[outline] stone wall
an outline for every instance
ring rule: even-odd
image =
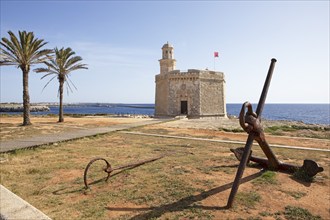
[[[200,78],[200,95],[201,99],[200,102],[201,108],[201,112],[200,117],[222,117],[226,116],[226,112],[225,91],[225,83],[224,74],[220,72],[209,72],[211,73],[202,72]]]
[[[187,101],[188,105],[187,107],[188,115],[200,115],[199,90],[199,79],[195,76],[189,76],[189,74],[181,74],[180,73],[181,77],[175,76],[176,77],[171,76],[169,82],[169,115],[176,116],[181,114],[181,101]]]
[[[176,60],[174,59],[161,59],[160,61],[159,59],[160,65],[160,72],[161,74],[165,74],[169,72],[170,71],[171,71],[175,70],[176,66]]]
[[[169,98],[168,99],[169,89],[168,76],[164,74],[158,74],[160,75],[156,75],[156,86],[155,105],[155,115],[158,116],[168,116],[168,106],[169,106],[168,102]]]
[[[187,113],[188,117],[196,118],[205,117],[226,117],[225,88],[225,83],[224,74],[220,72],[190,69],[186,72],[181,72],[178,70],[171,71],[166,74],[160,74],[156,76],[156,97],[155,116],[176,116],[181,114],[181,101],[187,101]]]

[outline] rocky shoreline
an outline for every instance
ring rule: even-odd
[[[0,112],[23,112],[23,105],[19,104],[1,104],[0,107]],[[37,112],[50,111],[49,107],[48,106],[38,105],[31,105],[30,107],[30,111],[33,112]]]

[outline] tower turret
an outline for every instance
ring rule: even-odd
[[[163,45],[162,50],[162,59],[159,60],[160,64],[160,74],[164,74],[168,73],[168,72],[176,69],[176,61],[174,58],[174,49],[172,45],[167,42],[167,43]]]

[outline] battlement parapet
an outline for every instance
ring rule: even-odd
[[[168,74],[169,81],[170,80],[197,80],[199,77],[199,73],[197,72],[188,72],[190,71],[185,72],[178,70],[173,70],[175,71],[170,71]]]
[[[166,79],[207,79],[212,80],[210,79],[219,80],[225,80],[224,73],[222,72],[206,70],[190,69],[189,69],[186,71],[174,70],[169,72],[166,74],[160,74],[156,75],[156,81]]]
[[[221,80],[225,80],[225,76],[223,72],[209,71],[202,71],[200,74],[200,79],[208,79]]]

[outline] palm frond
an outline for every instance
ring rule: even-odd
[[[48,73],[41,77],[41,79],[42,79],[48,76],[49,75],[57,75],[57,72],[50,70],[47,68],[38,68],[33,70],[37,73]]]
[[[49,69],[56,72],[59,72],[58,66],[57,66],[56,62],[53,61],[55,60],[50,59],[52,60],[50,60],[43,62],[48,68]]]
[[[54,78],[58,76],[55,76],[51,78],[46,84],[43,88],[42,91],[43,91]]]
[[[11,43],[8,39],[4,38],[2,38],[2,40],[1,45],[5,47],[7,50],[7,51],[2,48],[1,49],[2,52],[7,59],[13,62],[16,60],[19,62],[21,61],[21,57],[18,51],[19,50],[15,48],[14,44]]]
[[[22,64],[28,64],[29,58],[29,54],[27,52],[27,48],[31,46],[31,41],[34,36],[33,32],[26,33],[28,32],[25,31],[19,31],[19,42],[15,43],[16,45],[17,43],[17,48],[20,48],[19,52],[21,53],[22,60]],[[13,36],[15,36],[14,34]]]
[[[10,61],[6,60],[2,60],[4,61],[0,61],[0,66],[4,66],[17,65],[17,63],[15,62]]]
[[[37,51],[31,56],[31,64],[35,64],[42,63],[44,62],[52,59],[52,56],[49,54],[53,54],[53,50],[49,49],[43,49],[45,50]]]
[[[2,41],[0,44],[4,47],[12,54],[16,54],[16,50],[14,45],[6,38],[2,38],[3,43]],[[1,50],[4,50],[2,47]]]
[[[0,49],[0,65],[17,65],[19,62],[19,60],[12,54],[7,51],[6,51],[1,48]]]
[[[69,69],[67,68],[69,68],[76,63],[82,60],[83,59],[79,56],[74,56],[76,57],[71,57],[66,63],[65,68]]]
[[[14,33],[8,30],[9,39],[3,37],[0,44],[4,47],[0,49],[2,54],[0,62],[1,65],[16,65],[22,67],[27,67],[29,70],[29,66],[33,64],[45,62],[54,51],[47,49],[41,50],[41,48],[48,43],[41,39],[35,38],[33,32],[19,31],[17,38]]]
[[[17,57],[13,54],[9,52],[4,50],[1,48],[0,47],[1,60],[4,61],[9,61],[13,62],[18,61]]]
[[[89,68],[85,65],[87,64],[79,64],[75,65],[71,67],[67,70],[69,72],[80,69],[87,69]]]
[[[54,75],[58,76],[56,72],[52,72],[50,73],[46,74],[40,78],[43,79],[48,76],[50,75]]]
[[[70,85],[69,84],[69,83],[64,84],[66,85],[67,89],[67,95],[69,95],[69,90],[70,90],[72,94],[73,92],[73,91]]]
[[[49,72],[49,69],[47,68],[37,68],[33,70],[34,72],[39,73]]]
[[[67,83],[71,83],[72,85],[76,90],[77,92],[78,89],[77,88],[71,80],[68,74],[66,77],[67,81]]]

